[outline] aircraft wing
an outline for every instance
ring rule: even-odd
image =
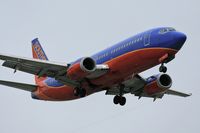
[[[144,93],[143,93],[145,85],[146,85],[146,80],[139,75],[138,74],[136,75],[130,79],[123,82],[124,88],[122,92],[120,92],[120,86],[114,86],[106,91],[106,95],[115,95],[126,94],[130,93],[136,95],[134,96],[145,97],[152,97],[154,96],[149,96]],[[190,94],[188,94],[184,93],[169,89],[170,90],[168,90],[163,94],[161,94],[155,97],[160,98],[162,98],[164,94],[174,95],[176,96],[187,97],[192,95]]]
[[[24,57],[12,56],[8,55],[0,54],[0,59],[5,61],[4,62],[2,65],[2,66],[14,69],[16,73],[17,70],[32,74],[39,76],[39,77],[46,76],[50,77],[55,78],[65,84],[72,85],[72,86],[76,86],[78,84],[74,81],[72,81],[66,78],[66,75],[65,75],[70,65],[71,64],[60,63],[43,60],[26,58]]]
[[[165,94],[174,95],[183,97],[187,97],[193,95],[191,93],[189,94],[184,93],[177,91],[169,89],[168,92],[167,90]]]
[[[66,76],[67,71],[70,66],[70,64],[61,63],[48,61],[46,60],[32,59],[23,57],[13,56],[8,55],[0,54],[0,60],[4,60],[4,62],[2,65],[2,66],[14,69],[15,70],[14,72],[18,71],[17,70],[32,74],[39,76],[39,77],[46,76],[54,78],[64,84],[66,84],[75,87],[79,85],[79,84],[77,81],[71,80]],[[108,71],[108,66],[102,65],[98,65],[97,68],[97,70],[92,73],[91,74],[89,78],[91,79],[94,78],[98,77],[104,74]]]
[[[0,59],[6,61],[3,64],[3,66],[8,67],[13,69],[18,70],[29,73],[34,74],[39,76],[43,76],[45,74],[47,76],[51,77],[55,77],[56,74],[61,74],[58,72],[65,71],[63,70],[67,71],[68,67],[68,65],[63,63],[57,63],[44,60],[32,59],[21,57],[5,55],[0,54]]]

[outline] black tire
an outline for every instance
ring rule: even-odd
[[[84,89],[80,89],[80,94],[79,94],[81,98],[86,96],[86,90]]]
[[[164,66],[163,69],[163,73],[166,73],[167,71],[167,67]]]
[[[117,105],[118,103],[119,105],[120,97],[116,95],[113,100],[113,103]]]
[[[126,98],[125,97],[121,97],[120,101],[120,105],[123,106],[126,104]]]
[[[165,73],[167,72],[167,67],[163,66],[160,66],[159,71]]]
[[[162,72],[162,67],[160,65],[159,70],[159,72]]]

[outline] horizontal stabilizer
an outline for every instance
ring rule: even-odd
[[[8,81],[4,81],[0,80],[0,84],[3,85],[16,88],[19,89],[27,91],[32,92],[36,91],[37,87],[36,85],[32,85],[23,83],[20,83]]]

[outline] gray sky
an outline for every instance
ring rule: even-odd
[[[80,100],[61,102],[49,102],[32,100],[29,93],[11,88],[1,86],[0,99],[0,133],[56,133],[95,133],[110,132],[120,133],[123,131],[127,133],[137,132],[148,133],[154,132],[155,133],[178,133],[198,132],[200,128],[199,124],[200,120],[200,105],[199,74],[200,63],[198,58],[200,55],[198,51],[200,48],[199,44],[200,4],[199,0],[137,0],[102,0],[98,1],[90,0],[53,0],[19,0],[15,1],[11,0],[0,0],[0,32],[1,48],[0,52],[15,55],[27,57],[32,57],[31,50],[31,40],[38,36],[49,58],[54,61],[69,62],[83,56],[88,56],[109,46],[133,35],[148,29],[161,26],[171,26],[187,34],[188,38],[185,45],[177,55],[175,60],[168,64],[168,72],[174,80],[172,88],[180,91],[194,93],[190,98],[182,98],[170,96],[165,96],[162,100],[158,100],[153,103],[151,99],[143,98],[139,100],[132,95],[127,95],[127,103],[125,107],[115,106],[112,101],[113,97],[104,95],[105,92],[95,94]],[[6,68],[0,67],[0,79],[10,80],[34,84],[33,76],[25,73],[18,72],[13,76],[13,70]],[[158,73],[158,66],[143,73],[142,76],[147,77]]]

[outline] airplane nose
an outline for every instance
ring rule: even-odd
[[[175,44],[174,44],[177,50],[180,50],[183,45],[185,42],[187,38],[187,36],[183,33],[179,32],[175,32],[173,36],[174,38]]]

